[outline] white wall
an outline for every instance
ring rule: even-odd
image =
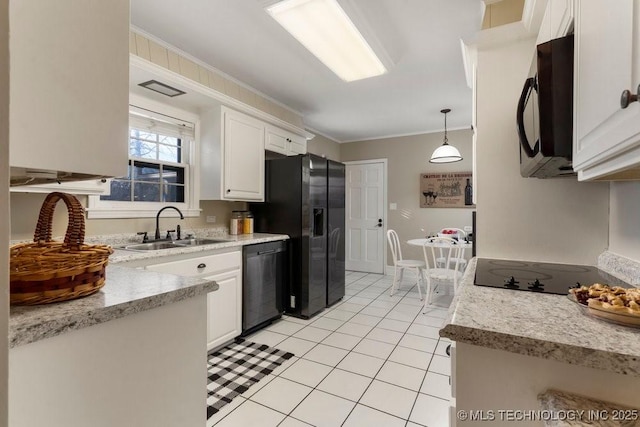
[[[8,0],[0,0],[0,182],[6,183],[0,186],[0,258],[4,266],[0,271],[0,415],[0,427],[8,427],[8,311],[8,301],[9,279],[8,268],[9,226],[9,166],[8,162],[9,156],[9,56],[9,31],[8,18],[9,4]]]
[[[609,230],[609,250],[617,254],[631,259],[640,262],[640,182],[612,182],[610,188],[611,194],[610,207]]]
[[[478,257],[501,258],[595,265],[599,254],[608,247],[608,234],[609,187],[607,183],[580,183],[575,179],[548,179],[522,178],[519,173],[519,152],[515,121],[516,105],[533,57],[535,40],[529,39],[479,51],[477,73],[477,197]]]

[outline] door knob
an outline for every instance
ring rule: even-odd
[[[639,84],[637,89],[636,94],[632,94],[630,90],[624,90],[621,95],[620,102],[621,108],[623,109],[627,108],[630,103],[637,102],[639,97],[640,97],[640,86]]]

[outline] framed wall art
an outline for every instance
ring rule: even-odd
[[[473,192],[472,185],[472,172],[450,172],[448,173],[422,173],[420,176],[420,208],[473,208],[472,196]]]

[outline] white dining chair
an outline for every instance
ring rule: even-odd
[[[426,281],[426,294],[423,311],[424,314],[428,306],[431,305],[435,286],[442,286],[451,285],[456,294],[459,281],[463,274],[459,269],[459,261],[462,257],[462,247],[453,239],[446,237],[436,237],[428,240],[423,244],[424,264],[424,274]],[[438,261],[442,258],[442,262]]]
[[[402,281],[404,270],[409,269],[415,273],[417,286],[420,300],[423,300],[420,281],[421,282],[424,265],[424,262],[420,260],[403,259],[400,243],[397,233],[391,229],[387,231],[387,236],[394,263],[394,275],[390,293],[392,296]]]
[[[450,228],[444,228],[438,233],[438,237],[446,237],[453,238],[454,236],[460,241],[465,241],[467,235],[465,231],[461,229],[448,227]],[[453,263],[458,262],[459,268],[463,273],[466,268],[467,262],[466,258],[464,256],[464,251],[460,251],[460,257],[456,257],[450,261]],[[444,261],[444,256],[441,251],[441,255],[438,259],[438,265],[443,265]],[[456,232],[452,234],[451,233],[447,234],[444,233],[445,230],[448,231],[452,230]]]

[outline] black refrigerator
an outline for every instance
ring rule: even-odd
[[[308,318],[340,300],[345,294],[345,249],[344,239],[345,209],[345,169],[343,164],[309,154],[267,160],[265,170],[265,203],[251,203],[250,208],[255,217],[255,232],[289,234],[290,273],[288,283],[284,291],[284,304],[286,312],[299,317]]]

